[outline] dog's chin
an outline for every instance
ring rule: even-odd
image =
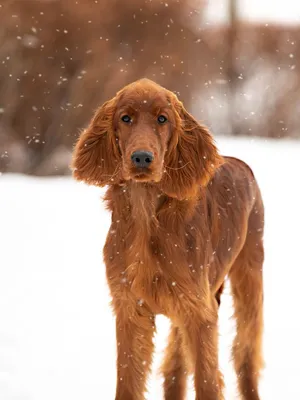
[[[142,183],[149,182],[153,182],[153,178],[150,174],[140,173],[139,174],[135,174],[135,175],[131,177],[132,180],[136,182],[144,182]]]
[[[133,170],[128,173],[129,174],[124,174],[124,176],[126,180],[130,180],[135,182],[146,183],[158,183],[161,179],[161,174],[155,173],[146,169],[144,170]]]
[[[149,182],[156,183],[160,181],[161,177],[155,174],[147,172],[139,172],[131,175],[131,180],[135,181],[136,182],[141,182],[145,183]]]

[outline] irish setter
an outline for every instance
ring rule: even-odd
[[[218,367],[218,306],[226,275],[230,278],[234,302],[237,331],[233,349],[233,355],[241,397],[245,400],[259,400],[258,386],[259,372],[262,366],[261,348],[263,319],[263,289],[262,268],[264,256],[263,243],[264,209],[261,194],[251,169],[242,161],[219,154],[209,131],[192,117],[174,94],[148,79],[142,79],[125,87],[97,110],[91,122],[81,135],[74,150],[73,165],[75,179],[89,184],[108,187],[105,198],[108,208],[113,215],[104,250],[107,278],[112,298],[112,304],[116,317],[117,363],[116,400],[143,400],[145,394],[147,377],[151,367],[156,314],[163,314],[171,320],[171,332],[162,371],[164,378],[164,399],[169,400],[181,400],[185,398],[187,374],[193,373],[197,400],[223,400],[223,379]]]

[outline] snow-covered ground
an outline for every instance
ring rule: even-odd
[[[114,322],[109,305],[109,298],[101,252],[110,219],[100,200],[101,190],[73,182],[70,178],[31,178],[20,175],[1,175],[0,180],[0,400],[110,400],[114,398],[115,378],[115,343]],[[264,341],[266,366],[261,384],[261,392],[263,400],[300,399],[300,388],[298,380],[300,375],[299,356],[300,352],[299,285],[300,274],[299,249],[300,203],[299,172],[300,142],[219,138],[218,143],[222,153],[242,158],[252,166],[261,186],[266,208],[265,315],[265,337]],[[228,287],[224,295],[220,315],[220,360],[226,383],[226,400],[235,399],[235,379],[229,359],[231,342],[234,332],[233,322],[229,318],[232,313]],[[162,352],[168,329],[167,319],[158,317],[157,351],[148,399],[162,400],[161,379],[157,374],[157,368]],[[194,398],[190,389],[188,400]]]

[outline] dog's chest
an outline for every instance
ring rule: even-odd
[[[132,290],[138,297],[150,299],[157,303],[161,303],[162,299],[172,296],[184,282],[193,281],[196,277],[194,266],[197,262],[200,266],[200,260],[196,261],[197,253],[199,257],[201,253],[190,236],[185,234],[182,228],[181,232],[168,231],[165,226],[155,224],[148,232],[136,230],[142,226],[136,222],[136,229],[133,229],[127,238],[127,242],[124,247],[126,264],[126,278]]]

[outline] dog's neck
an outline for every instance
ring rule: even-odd
[[[163,202],[165,197],[159,190],[155,185],[144,183],[139,183],[131,182],[129,185],[129,197],[133,219],[135,219],[137,223],[141,223],[145,224],[150,227],[150,226],[156,218],[157,212],[159,208]]]
[[[149,234],[153,233],[153,229],[157,228],[160,224],[162,228],[169,226],[173,232],[179,233],[183,226],[183,222],[189,220],[193,214],[196,206],[199,200],[199,195],[189,199],[180,200],[163,193],[159,186],[155,184],[130,182],[126,186],[127,195],[130,204],[131,216],[137,225],[138,225],[145,230],[143,231]]]

